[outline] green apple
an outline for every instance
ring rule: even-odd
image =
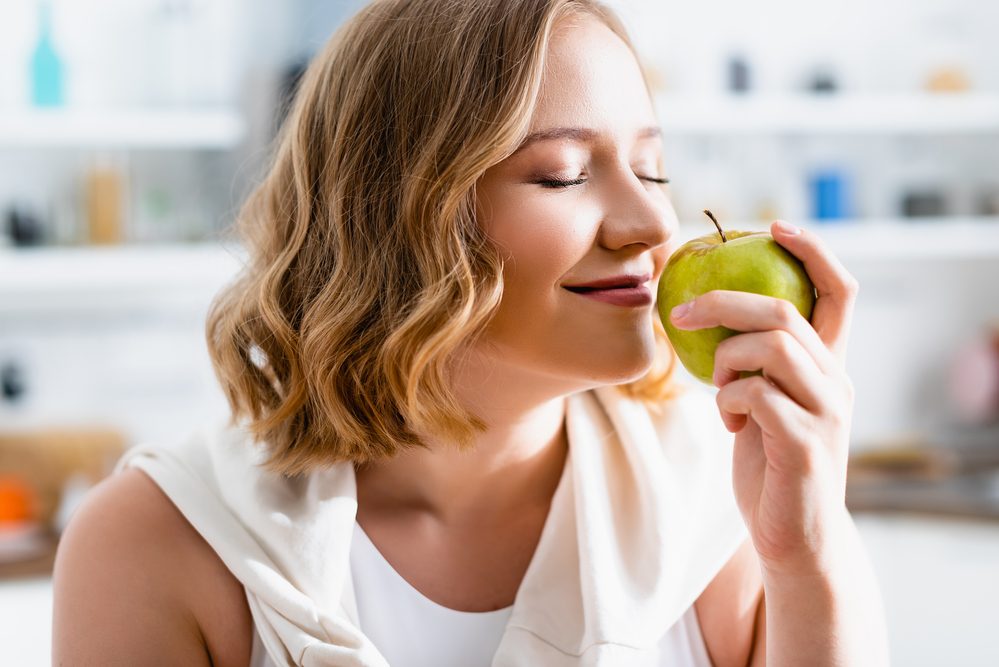
[[[765,232],[724,231],[709,210],[705,210],[718,231],[689,241],[672,253],[663,271],[657,289],[657,309],[669,339],[681,363],[693,376],[706,383],[712,384],[716,348],[721,341],[740,332],[721,326],[696,330],[679,330],[671,324],[670,313],[674,307],[712,290],[731,290],[755,293],[785,299],[793,304],[806,320],[810,320],[816,296],[814,287],[802,263]],[[762,373],[758,370],[754,372],[742,371],[741,377]]]

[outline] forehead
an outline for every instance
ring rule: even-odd
[[[595,16],[581,14],[565,18],[555,27],[547,55],[539,97],[531,123],[531,132],[564,125],[593,128],[603,132],[632,132],[635,128],[655,125],[655,117],[638,62],[626,43]]]

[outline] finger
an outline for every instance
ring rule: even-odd
[[[747,292],[727,290],[711,290],[688,302],[689,308],[682,318],[670,318],[676,328],[687,330],[722,326],[741,332],[767,331],[778,329],[786,331],[796,339],[825,374],[831,374],[839,364],[811,325],[788,300]]]
[[[723,418],[726,422],[740,415],[749,417],[760,427],[764,442],[781,443],[780,447],[772,445],[766,447],[765,453],[769,463],[782,470],[807,470],[812,456],[800,434],[807,416],[800,407],[766,379],[758,375],[729,383],[716,394],[716,403],[723,412]]]
[[[845,359],[854,306],[859,289],[858,282],[846,269],[821,238],[812,232],[789,225],[791,229],[798,229],[797,234],[783,231],[782,224],[787,225],[785,221],[777,221],[771,225],[771,233],[775,240],[803,263],[810,278],[815,286],[818,296],[811,319],[811,325],[817,332],[820,338],[841,362]]]
[[[815,362],[793,336],[781,329],[762,332],[745,333],[733,336],[721,342],[715,352],[714,384],[721,388],[740,377],[740,371],[751,371],[762,370],[763,374],[791,399],[804,409],[814,413],[821,412],[825,376],[821,373]]]

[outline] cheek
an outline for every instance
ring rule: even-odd
[[[551,294],[560,283],[572,276],[572,271],[585,256],[592,243],[590,232],[593,227],[582,220],[578,208],[557,201],[558,195],[546,197],[526,197],[517,205],[494,210],[488,231],[506,261],[504,276],[507,290],[520,296],[528,290],[538,298],[539,290]]]

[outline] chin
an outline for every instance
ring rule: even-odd
[[[655,362],[655,348],[653,344],[642,346],[639,354],[635,354],[635,349],[629,350],[628,358],[618,360],[613,365],[613,369],[606,374],[605,384],[624,384],[640,379],[651,370]]]

